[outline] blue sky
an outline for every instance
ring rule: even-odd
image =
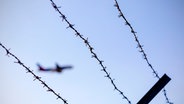
[[[128,103],[116,92],[108,79],[104,77],[104,73],[96,60],[91,58],[91,55],[88,49],[80,38],[76,37],[74,32],[70,29],[66,29],[67,24],[61,20],[58,13],[53,8],[49,0],[0,0],[0,42],[6,46],[14,54],[19,57],[21,61],[38,75],[51,87],[71,104],[123,104]],[[128,27],[124,23],[123,19],[118,17],[118,12],[114,6],[114,1],[96,0],[54,0],[57,5],[61,6],[60,10],[65,14],[67,18],[83,36],[89,40],[90,44],[94,47],[95,51],[101,60],[104,60],[104,64],[111,75],[115,80],[117,87],[131,100],[132,104],[137,103],[143,96],[157,81],[157,80],[136,47],[137,45]],[[176,104],[181,104],[182,102],[184,84],[183,80],[184,68],[184,40],[184,21],[182,20],[184,17],[184,1],[180,0],[170,1],[162,0],[164,1],[156,0],[152,1],[142,0],[136,1],[132,0],[124,1],[118,0],[120,6],[125,16],[134,28],[143,47],[149,58],[151,63],[161,77],[165,72],[172,80],[166,86],[167,94],[170,100]],[[58,99],[51,93],[46,92],[46,88],[43,88],[39,81],[34,81],[32,75],[26,73],[23,67],[14,63],[15,60],[11,57],[7,57],[3,48],[0,48],[0,104],[51,104],[49,103],[59,104],[64,103]],[[36,64],[38,62],[46,67],[54,67],[56,62],[62,65],[74,65],[73,69],[60,74],[56,73],[39,73]],[[165,98],[161,91],[149,104],[165,104]]]

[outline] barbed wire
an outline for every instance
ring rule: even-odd
[[[59,13],[62,20],[63,21],[65,21],[68,25],[69,26],[65,28],[69,29],[68,28],[72,29],[75,33],[75,35],[81,39],[88,48],[91,54],[92,54],[92,58],[96,59],[99,63],[99,65],[100,65],[102,69],[100,70],[103,71],[105,73],[105,77],[109,79],[114,88],[114,90],[115,90],[120,93],[121,96],[122,94],[123,99],[124,99],[130,104],[131,104],[131,102],[128,98],[116,85],[114,81],[116,79],[113,79],[110,75],[110,74],[107,70],[105,65],[103,63],[104,61],[100,59],[94,51],[94,49],[91,45],[88,40],[88,38],[84,38],[84,36],[80,33],[79,32],[75,27],[74,29],[74,24],[73,24],[70,22],[69,21],[64,14],[60,11],[58,6],[55,4],[53,0],[50,0],[51,3],[54,9]]]
[[[33,75],[34,79],[33,81],[38,80],[40,82],[42,82],[40,83],[44,86],[42,87],[46,87],[48,92],[52,92],[57,98],[57,99],[61,99],[64,103],[64,104],[68,104],[67,100],[61,97],[60,94],[61,93],[56,93],[53,89],[46,84],[45,81],[41,80],[41,77],[37,76],[33,71],[34,70],[32,70],[28,67],[16,56],[10,52],[10,49],[7,49],[1,42],[0,45],[4,50],[5,48],[6,54],[8,57],[9,55],[15,58],[16,60],[16,62],[13,62],[18,64],[25,68],[27,72],[25,73],[29,73]]]
[[[141,49],[139,50],[140,54],[141,52],[146,62],[151,69],[156,78],[160,79],[160,78],[158,74],[154,68],[153,67],[148,58],[146,53],[145,52],[143,48],[143,45],[141,45],[140,41],[139,41],[135,31],[132,26],[128,21],[121,10],[118,2],[116,1],[118,0],[114,0],[115,2],[114,6],[116,7],[119,13],[118,17],[120,18],[121,16],[124,20],[125,21],[125,25],[127,25],[130,29],[131,33],[132,33],[137,44],[137,48]],[[166,103],[171,104],[175,104],[171,102],[170,102],[166,92],[166,90],[164,87],[163,91],[166,101]]]

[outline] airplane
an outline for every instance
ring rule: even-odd
[[[74,67],[67,65],[69,66],[59,66],[56,62],[56,67],[54,68],[46,68],[42,67],[38,62],[37,65],[39,69],[37,70],[42,71],[51,71],[60,73],[64,70],[66,69],[70,69]]]

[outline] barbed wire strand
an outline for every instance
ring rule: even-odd
[[[139,50],[140,54],[141,52],[146,62],[151,69],[156,78],[160,79],[159,75],[158,74],[154,68],[153,67],[148,58],[146,53],[145,52],[143,48],[143,45],[141,45],[140,41],[139,41],[135,31],[132,26],[128,21],[121,10],[119,5],[117,1],[118,0],[114,0],[115,2],[114,6],[116,7],[119,13],[119,16],[117,17],[123,18],[125,22],[125,26],[126,24],[130,29],[130,30],[134,37],[136,42],[137,42],[137,48],[141,49]],[[166,101],[166,103],[171,104],[175,104],[171,102],[170,102],[166,92],[166,90],[164,87],[163,91]]]
[[[73,30],[75,33],[75,35],[79,37],[84,43],[88,48],[91,54],[92,54],[92,58],[96,59],[99,63],[99,64],[102,68],[101,72],[102,71],[105,72],[105,77],[107,77],[110,81],[114,88],[114,90],[118,91],[123,98],[124,99],[130,104],[131,104],[131,102],[128,98],[116,85],[114,81],[116,79],[113,79],[110,75],[110,74],[107,70],[105,65],[103,63],[104,61],[100,59],[94,51],[94,49],[91,45],[88,40],[88,38],[84,38],[84,36],[80,33],[79,32],[75,27],[74,29],[74,24],[73,24],[70,22],[68,20],[64,14],[60,11],[58,6],[55,4],[53,0],[50,0],[53,7],[60,15],[60,16],[62,19],[62,21],[65,21],[68,25],[67,29],[69,28]]]
[[[46,82],[40,79],[42,78],[38,76],[32,71],[34,70],[32,70],[28,67],[16,56],[10,52],[10,49],[7,49],[1,42],[0,45],[4,50],[5,48],[6,54],[7,56],[11,56],[15,58],[16,60],[15,64],[16,63],[20,65],[25,68],[27,72],[25,73],[29,73],[33,75],[34,79],[33,81],[38,80],[40,82],[42,82],[40,83],[44,86],[42,87],[46,87],[48,92],[52,92],[57,98],[58,99],[62,100],[64,103],[64,104],[68,104],[67,100],[66,100],[60,96],[60,94],[55,92],[54,90],[45,83]]]

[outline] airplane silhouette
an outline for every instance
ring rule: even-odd
[[[37,65],[39,69],[37,70],[42,71],[51,71],[60,73],[64,70],[67,69],[71,69],[73,67],[68,65],[69,66],[59,66],[56,62],[56,67],[54,68],[46,68],[42,67],[38,62]]]

